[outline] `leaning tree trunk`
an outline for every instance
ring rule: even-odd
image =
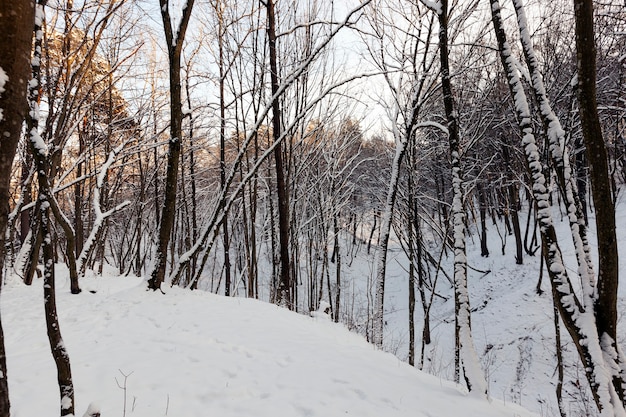
[[[522,137],[522,142],[531,179],[533,196],[536,202],[538,222],[540,226],[543,256],[546,262],[548,274],[551,282],[553,297],[565,327],[572,338],[585,369],[585,373],[598,409],[602,417],[626,416],[623,404],[609,372],[614,368],[613,364],[605,362],[610,358],[603,350],[609,340],[600,340],[599,328],[594,310],[596,290],[591,282],[582,280],[582,302],[575,293],[564,264],[552,218],[549,194],[533,130],[531,113],[518,71],[513,59],[511,49],[507,41],[500,12],[499,0],[491,0],[492,20],[497,39],[501,61],[505,71],[511,95],[514,100],[515,110]]]
[[[407,147],[406,141],[397,139],[395,156],[392,165],[392,171],[388,189],[386,201],[381,223],[377,261],[375,303],[374,310],[372,342],[381,349],[383,345],[384,321],[384,296],[386,273],[387,254],[394,208],[397,192],[401,164]]]
[[[591,249],[588,243],[586,222],[578,192],[576,181],[572,173],[568,149],[565,138],[565,132],[557,115],[553,110],[547,95],[539,65],[530,35],[523,5],[521,0],[514,0],[519,31],[525,59],[532,79],[531,86],[538,105],[539,112],[549,144],[550,154],[568,215],[569,224],[579,268],[579,274],[584,281],[595,280],[591,256]]]

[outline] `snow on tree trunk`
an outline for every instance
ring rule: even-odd
[[[397,192],[400,168],[407,144],[405,140],[396,139],[396,149],[394,159],[392,163],[392,171],[387,194],[386,202],[381,224],[380,235],[380,240],[377,257],[376,286],[374,313],[374,318],[372,340],[375,346],[382,348],[383,344],[384,320],[384,296],[387,253],[394,208]]]
[[[465,238],[465,214],[463,204],[462,174],[460,156],[460,138],[457,114],[454,105],[449,66],[448,37],[448,5],[446,0],[442,0],[438,13],[439,25],[439,42],[441,65],[441,76],[444,105],[448,126],[447,125],[451,160],[453,196],[452,208],[454,249],[454,271],[455,305],[458,340],[458,355],[463,368],[463,374],[470,393],[486,398],[488,388],[473,341],[471,334],[471,327],[469,295],[467,287],[467,264]]]
[[[35,27],[35,47],[32,60],[32,75],[28,90],[28,98],[30,109],[27,119],[28,137],[38,176],[38,190],[39,225],[42,237],[42,248],[44,267],[44,303],[47,332],[50,347],[57,371],[57,380],[60,393],[60,416],[74,415],[74,390],[69,356],[62,338],[56,308],[54,246],[51,234],[51,211],[55,209],[60,212],[53,197],[48,177],[50,158],[46,144],[40,136],[38,130],[40,116],[39,111],[39,90],[41,54],[41,43],[43,35],[42,26],[44,18],[44,10],[45,0],[41,0],[36,6]]]
[[[565,132],[548,99],[542,76],[529,31],[523,4],[521,0],[513,0],[516,13],[519,31],[525,59],[530,75],[533,92],[538,104],[540,114],[549,142],[549,148],[565,203],[572,237],[579,267],[578,272],[582,281],[587,285],[595,286],[595,275],[587,235],[587,229],[581,204],[579,200],[575,179],[572,175],[572,170],[570,165],[568,149],[565,144]]]
[[[537,207],[537,215],[543,244],[543,248],[554,299],[563,321],[577,348],[580,357],[585,367],[586,376],[590,384],[594,398],[602,416],[626,416],[626,412],[613,383],[610,370],[607,365],[598,335],[596,319],[593,308],[593,297],[588,288],[584,288],[582,304],[574,292],[564,264],[553,223],[548,191],[532,126],[532,118],[528,103],[510,47],[507,41],[502,22],[499,0],[491,0],[492,21],[498,42],[501,61],[505,71],[522,136],[522,144],[531,176],[532,190]]]
[[[125,201],[119,204],[115,207],[103,213],[101,209],[100,202],[101,190],[103,186],[108,170],[115,160],[117,155],[121,152],[125,144],[124,143],[111,151],[107,160],[102,166],[99,173],[94,190],[93,199],[95,218],[91,232],[84,244],[81,252],[77,259],[77,270],[81,278],[85,275],[86,265],[100,231],[104,223],[104,220],[113,214],[131,204],[130,201]]]
[[[4,238],[6,229],[9,206],[11,172],[23,124],[27,111],[27,83],[29,78],[30,56],[34,17],[34,5],[32,1],[26,0],[0,1],[0,31],[2,38],[0,45],[0,134],[2,138],[0,142],[0,292],[4,280],[2,274],[4,270]],[[0,417],[8,417],[10,413],[10,407],[4,337],[0,321]]]

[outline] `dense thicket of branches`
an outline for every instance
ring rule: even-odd
[[[147,275],[151,289],[174,285],[279,303],[299,312],[323,309],[382,348],[388,348],[385,323],[388,250],[400,246],[407,259],[410,339],[408,361],[421,367],[430,337],[430,308],[440,285],[454,285],[457,317],[456,375],[482,393],[486,388],[472,346],[464,238],[476,234],[483,257],[511,252],[519,265],[528,257],[543,253],[560,317],[576,345],[598,408],[609,416],[623,411],[626,365],[617,339],[615,305],[618,276],[613,206],[626,176],[626,65],[623,35],[626,31],[626,10],[618,1],[592,2],[537,1],[525,8],[522,2],[372,0],[338,3],[323,0],[186,2],[175,7],[166,0],[139,3],[126,0],[60,0],[47,3],[36,28],[19,35],[9,11],[25,22],[34,20],[23,1],[0,6],[1,33],[17,36],[36,59],[0,48],[0,65],[10,82],[0,85],[0,181],[0,266],[31,284],[43,259],[49,291],[54,289],[54,262],[67,263],[74,293],[78,293],[82,276],[101,273],[107,264],[122,274]],[[550,215],[555,207],[563,207],[570,227],[581,285],[570,282]],[[589,213],[598,212],[599,264],[594,267],[587,230]],[[14,84],[15,74],[30,80],[31,107],[41,109],[22,133],[28,83]],[[420,303],[424,318],[419,361],[416,353],[415,306]],[[0,393],[7,393],[3,346],[0,342]],[[488,233],[499,233],[501,247],[489,247]],[[347,278],[356,261],[366,264],[357,277]],[[0,417],[8,414],[8,398],[0,397]],[[443,268],[445,258],[454,257],[454,271]],[[507,247],[507,235],[513,236],[515,248]],[[609,380],[597,376],[610,368]],[[580,321],[596,326],[591,333]],[[66,382],[72,383],[68,360]]]

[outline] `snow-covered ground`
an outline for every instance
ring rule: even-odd
[[[172,288],[164,295],[145,291],[143,280],[106,273],[100,278],[89,277],[82,282],[83,294],[71,296],[65,268],[58,266],[58,301],[61,327],[72,362],[79,417],[92,400],[101,406],[103,416],[341,416],[528,416],[517,404],[545,417],[559,416],[555,398],[556,366],[553,307],[546,275],[541,296],[536,293],[540,257],[524,257],[524,265],[515,265],[513,236],[507,236],[506,256],[501,254],[501,241],[494,224],[488,223],[490,256],[483,259],[475,232],[468,239],[469,278],[473,336],[489,385],[490,403],[466,396],[464,389],[449,382],[454,376],[454,309],[451,285],[440,275],[431,314],[432,343],[425,347],[423,373],[407,365],[408,323],[406,258],[396,243],[390,248],[387,273],[385,348],[398,356],[376,350],[359,336],[321,316],[311,317],[289,312],[264,302]],[[55,415],[59,407],[55,372],[46,337],[41,280],[27,288],[14,277],[9,277],[0,303],[6,340],[13,416]],[[352,257],[344,256],[344,310],[353,316],[353,327],[363,329],[372,288],[375,256],[362,250]],[[569,417],[596,415],[580,363],[567,333],[561,329],[566,372],[563,398]],[[576,283],[573,252],[567,222],[555,209],[555,221],[571,276]],[[616,210],[621,270],[626,272],[626,211],[621,197]],[[620,285],[619,343],[625,345],[626,286]],[[422,310],[418,299],[416,306],[416,354],[420,354]],[[444,261],[447,271],[451,271],[450,259]],[[590,232],[594,231],[592,214]]]
[[[501,254],[501,241],[496,227],[503,233],[503,224],[494,225],[488,220],[488,235],[489,257],[480,257],[480,243],[474,224],[470,229],[473,235],[468,238],[468,282],[472,312],[472,331],[477,350],[488,381],[490,397],[509,403],[513,402],[546,417],[559,416],[555,393],[557,378],[554,314],[549,279],[544,270],[541,296],[536,292],[540,263],[539,252],[534,256],[524,256],[524,265],[515,265],[515,242],[513,236],[506,236],[506,255]],[[445,278],[441,277],[437,285],[437,292],[448,300],[436,297],[431,312],[431,326],[433,341],[425,350],[424,370],[445,379],[454,379],[454,312],[453,289]],[[387,294],[387,348],[394,351],[401,358],[406,358],[408,346],[408,311],[407,288],[406,259],[400,251],[391,257]],[[564,405],[569,416],[574,417],[598,415],[583,370],[568,332],[561,326],[562,349],[565,365]],[[570,277],[575,286],[578,282],[575,257],[567,219],[555,208],[553,216]],[[616,228],[619,246],[621,276],[626,273],[626,196],[621,190],[616,207]],[[622,348],[626,348],[626,285],[621,282],[618,295],[618,339]],[[419,299],[416,303],[416,353],[419,357],[423,316]],[[589,230],[597,274],[597,260],[595,236],[595,215],[591,211]],[[450,260],[445,261],[450,275],[452,270]],[[520,222],[525,222],[526,214],[520,213]]]
[[[391,354],[378,351],[359,336],[319,315],[312,317],[296,314],[263,302],[239,298],[227,298],[203,292],[171,288],[166,295],[146,291],[142,279],[107,276],[83,280],[83,287],[97,291],[71,295],[66,278],[60,273],[58,295],[61,329],[70,355],[76,391],[77,415],[81,416],[91,402],[99,404],[103,417],[140,416],[218,417],[337,416],[381,417],[402,416],[433,416],[528,417],[532,414],[513,404],[494,400],[490,402],[468,396],[462,388],[440,378],[417,371]],[[49,351],[44,322],[41,279],[31,287],[9,281],[2,294],[2,316],[5,332],[13,417],[56,415],[59,406],[54,364]]]

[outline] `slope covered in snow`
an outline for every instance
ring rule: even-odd
[[[488,221],[488,245],[491,255],[482,258],[476,223],[471,224],[468,239],[468,282],[472,312],[472,333],[489,386],[489,395],[507,403],[513,402],[546,417],[560,416],[555,393],[558,379],[553,301],[549,279],[544,270],[540,295],[536,290],[541,263],[538,250],[534,256],[525,255],[522,266],[515,263],[515,238],[507,233],[503,224]],[[454,375],[454,302],[452,285],[441,275],[437,284],[437,294],[430,312],[432,343],[425,347],[423,370],[445,379],[452,379]],[[388,289],[386,347],[402,358],[407,358],[408,342],[407,321],[408,315],[406,259],[402,253],[396,252],[395,266],[389,274]],[[590,392],[579,357],[568,333],[561,323],[561,350],[565,365],[564,374],[563,399],[566,413],[573,417],[597,415],[597,410]],[[575,253],[567,219],[564,213],[555,207],[553,217],[568,271],[575,286],[578,282]],[[620,192],[617,203],[616,217],[620,267],[621,274],[626,273],[626,196]],[[618,341],[622,347],[626,346],[626,285],[620,283],[618,295]],[[416,354],[419,359],[423,316],[421,305],[418,300],[415,313],[416,336]],[[597,266],[597,247],[595,243],[595,213],[590,210],[589,233],[595,265]],[[445,271],[452,271],[451,261],[443,259]],[[505,255],[501,252],[502,241],[506,242]],[[526,220],[526,213],[521,213],[520,220]],[[438,255],[436,247],[432,253]]]
[[[83,287],[98,291],[71,295],[63,278],[59,278],[58,303],[63,336],[70,354],[76,392],[77,414],[81,416],[91,402],[99,403],[103,416],[239,416],[346,416],[438,416],[523,417],[533,415],[514,404],[502,404],[498,399],[489,402],[468,396],[461,388],[440,378],[420,372],[390,354],[378,351],[360,337],[329,321],[321,313],[312,318],[290,312],[269,304],[249,299],[231,298],[173,288],[165,295],[146,291],[141,279],[106,276],[83,281]],[[58,394],[54,365],[49,351],[44,322],[41,281],[37,281],[32,288],[10,281],[3,290],[1,307],[5,333],[13,417],[55,415],[58,409]]]

